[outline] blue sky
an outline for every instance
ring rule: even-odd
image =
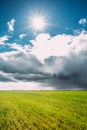
[[[87,69],[85,65],[87,61],[86,57],[87,45],[86,46],[87,40],[87,0],[0,0],[0,89],[3,89],[3,82],[6,86],[8,81],[10,87],[15,86],[21,84],[22,88],[19,87],[18,89],[24,89],[27,84],[29,90],[28,83],[34,85],[29,89],[64,89],[82,89],[86,88],[87,84],[86,73],[86,69]],[[33,18],[37,16],[40,17],[41,15],[42,24],[40,29],[40,24],[34,26],[34,22],[36,24],[36,19]],[[42,88],[43,84],[47,87]],[[37,26],[37,30],[35,30],[35,26]],[[16,89],[12,87],[11,89]],[[39,86],[37,87],[35,88],[35,86]]]
[[[6,23],[12,19],[12,18],[16,19],[15,31],[16,31],[15,33],[27,32],[31,34],[32,36],[31,31],[27,30],[24,30],[24,28],[27,28],[28,24],[27,18],[32,16],[30,16],[31,11],[32,13],[36,11],[46,13],[48,18],[53,26],[48,28],[47,29],[46,31],[48,32],[49,30],[54,36],[55,32],[56,34],[61,33],[71,33],[70,30],[66,31],[65,29],[67,28],[71,29],[69,28],[77,29],[83,27],[78,24],[79,19],[82,18],[86,17],[87,13],[87,9],[86,4],[87,6],[87,1],[85,0],[51,0],[24,0],[26,1],[20,0],[5,0],[7,1],[1,0],[0,3],[0,16],[1,16],[0,20],[1,26],[2,24],[0,31],[0,35],[6,33],[7,28]],[[55,24],[56,27],[54,27]]]

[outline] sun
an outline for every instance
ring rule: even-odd
[[[38,17],[33,18],[32,21],[33,28],[36,30],[43,30],[45,26],[45,23],[43,18],[38,16]]]
[[[46,27],[46,20],[44,16],[36,15],[38,16],[33,16],[30,21],[30,25],[33,30],[36,31],[43,31]]]

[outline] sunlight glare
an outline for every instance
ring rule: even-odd
[[[42,16],[36,15],[38,16],[33,16],[31,20],[31,25],[30,23],[31,28],[35,31],[43,31],[45,29],[46,25],[46,20],[44,16]]]

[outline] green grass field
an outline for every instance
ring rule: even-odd
[[[87,130],[87,91],[0,91],[0,130]]]

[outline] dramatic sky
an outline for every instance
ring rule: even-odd
[[[50,89],[87,89],[87,0],[0,0],[0,90],[8,89],[11,90],[16,89],[14,90],[26,89],[34,90],[41,89],[39,90]]]

